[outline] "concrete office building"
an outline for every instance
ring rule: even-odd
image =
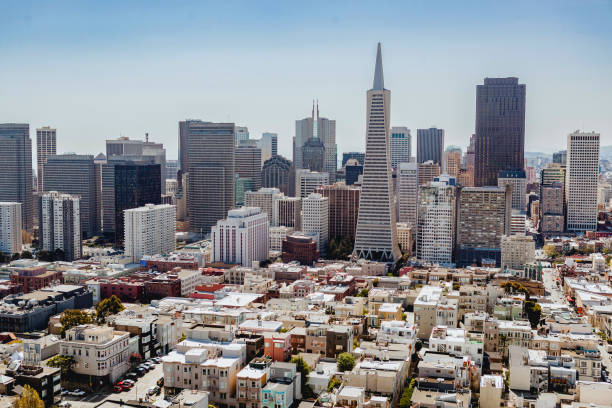
[[[318,250],[321,254],[325,254],[326,249],[329,238],[329,198],[317,193],[311,193],[310,195],[302,200],[302,231],[306,234],[318,234]]]
[[[46,251],[53,252],[57,249],[63,250],[66,261],[71,261],[82,258],[81,238],[80,213],[80,198],[74,195],[58,193],[59,192],[47,192],[39,195],[39,234],[40,248]]]
[[[419,186],[425,185],[441,175],[441,164],[437,163],[432,160],[429,160],[423,163],[418,163],[418,169],[417,173]]]
[[[80,196],[80,209],[82,233],[83,237],[92,237],[100,231],[100,221],[97,207],[99,198],[98,197],[100,183],[96,176],[96,168],[93,156],[89,155],[65,154],[48,157],[44,166],[44,185],[47,190],[76,195]]]
[[[302,164],[303,168],[308,169],[312,171],[319,172],[323,172],[325,168],[325,146],[321,140],[317,138],[311,138],[301,147],[302,153]]]
[[[567,230],[575,232],[597,231],[597,193],[599,166],[600,134],[593,132],[583,132],[577,131],[568,135],[567,140],[567,164],[565,190],[567,207],[566,218]]]
[[[540,192],[540,210],[541,214],[540,223],[540,230],[544,233],[558,233],[563,232],[565,227],[564,206],[564,200],[565,196],[564,191],[564,183],[554,182],[547,185],[541,185]]]
[[[323,185],[328,185],[330,182],[329,174],[324,172],[315,172],[305,169],[300,169],[296,171],[296,195],[301,198],[305,198],[313,192],[314,192],[317,187]]]
[[[235,147],[235,197],[236,205],[244,204],[244,193],[247,191],[258,191],[261,187],[262,181],[261,160],[262,152],[260,148],[253,146],[243,145]]]
[[[160,164],[160,178],[161,194],[165,194],[166,166],[166,151],[162,143],[149,142],[148,132],[145,136],[145,141],[137,140],[132,140],[126,137],[121,137],[117,139],[106,141],[106,154],[107,160],[118,159],[137,162],[150,161],[154,164]]]
[[[349,238],[354,241],[359,208],[360,188],[347,186],[341,183],[336,183],[329,186],[320,186],[314,191],[329,199],[329,239],[338,239]]]
[[[498,187],[505,188],[506,185],[510,185],[512,194],[512,209],[522,211],[526,211],[526,180],[525,171],[521,170],[519,171],[500,171],[498,178]]]
[[[444,137],[444,130],[433,127],[428,129],[417,129],[417,163],[424,163],[431,160],[442,167],[443,165]]]
[[[0,202],[0,252],[8,256],[11,256],[16,253],[21,253],[22,249],[22,231],[21,222],[22,224],[21,208],[22,204],[15,202]]]
[[[283,194],[290,195],[289,189],[290,185],[290,182],[295,182],[291,177],[293,163],[282,156],[277,155],[265,161],[262,170],[262,187],[271,188],[278,188]]]
[[[318,101],[315,109],[314,101],[311,117],[300,120],[296,120],[296,130],[294,144],[294,164],[296,170],[303,169],[309,169],[315,171],[328,172],[331,182],[334,182],[337,168],[336,124],[335,120],[331,120],[319,116]],[[309,163],[304,160],[309,158],[304,155],[304,146],[308,143],[310,139],[318,139],[323,146],[323,152],[320,151],[320,145],[317,151],[322,155],[321,159],[322,165],[320,170],[308,167]],[[309,162],[313,162],[314,146],[309,147],[311,155]]]
[[[483,259],[494,259],[497,266],[501,261],[501,240],[503,235],[510,235],[511,228],[512,194],[511,188],[508,184],[505,188],[495,187],[467,187],[460,189],[458,201],[457,222],[457,264],[462,267],[474,264],[481,265]]]
[[[396,224],[397,228],[398,244],[403,254],[408,254],[409,256],[412,254],[413,242],[413,233],[412,235],[413,228],[407,223],[403,223],[399,222]]]
[[[255,207],[260,208],[261,212],[267,215],[270,225],[275,225],[273,224],[275,217],[274,211],[275,209],[275,201],[283,197],[283,195],[278,188],[262,188],[256,191],[250,191],[245,193],[245,199],[246,207]]]
[[[272,226],[284,226],[292,228],[297,231],[301,230],[301,205],[302,199],[299,197],[292,197],[282,196],[273,201],[274,208]]]
[[[560,164],[564,166],[566,165],[567,159],[567,150],[563,150],[553,153],[553,163]]]
[[[237,146],[239,145],[241,141],[245,141],[249,140],[250,136],[248,128],[249,127],[237,126],[235,128],[235,145]]]
[[[448,176],[458,178],[461,167],[462,155],[461,147],[460,149],[458,146],[449,146],[444,153],[444,171]]]
[[[418,180],[418,164],[414,162],[412,163],[400,163],[398,173],[398,190],[397,194],[398,206],[398,221],[401,223],[406,223],[416,229],[417,224],[418,192],[419,187]]]
[[[246,267],[251,267],[254,261],[263,261],[268,258],[269,242],[269,223],[267,215],[261,212],[260,208],[242,207],[228,211],[227,218],[220,220],[212,227],[211,234],[213,250],[213,261],[229,264],[239,264]]]
[[[442,178],[419,187],[418,200],[418,214],[416,234],[416,253],[417,259],[433,264],[448,264],[452,263],[454,251],[455,235],[456,200],[456,188],[454,184],[454,179]]]
[[[48,157],[56,154],[56,129],[48,127],[43,127],[36,130],[37,158],[37,192],[50,191],[49,189],[45,189],[44,184],[44,165],[46,162]]]
[[[501,268],[523,271],[525,265],[535,261],[535,243],[532,236],[518,235],[512,235],[508,236],[504,235],[501,242]]]
[[[358,258],[390,262],[394,261],[401,255],[397,244],[395,211],[393,204],[393,192],[391,170],[391,162],[389,140],[390,114],[390,91],[384,88],[384,83],[381,49],[380,43],[378,45],[373,86],[367,93],[366,159],[364,165],[363,179],[355,241],[354,255]]]
[[[510,77],[508,78],[484,78],[484,85],[477,85],[476,101],[475,150],[475,186],[497,186],[497,180],[500,170],[519,171],[524,169],[525,108],[526,98],[526,85],[518,83],[518,78]]]
[[[197,233],[207,234],[217,221],[225,217],[227,211],[233,208],[235,202],[234,191],[235,153],[234,143],[235,125],[231,123],[216,123],[190,120],[180,123],[179,128],[179,155],[183,172],[188,173],[187,200],[187,209],[190,219],[190,230]]]
[[[397,169],[400,163],[405,163],[410,162],[411,154],[411,139],[410,130],[406,127],[392,127],[390,131],[391,135],[390,142],[391,166],[393,169]]]
[[[33,182],[32,173],[32,149],[31,140],[29,134],[29,124],[3,123],[0,127],[0,163],[2,163],[2,177],[0,177],[0,201],[9,202],[18,202],[22,204],[22,228],[27,231],[31,231],[33,227],[33,204],[32,186]]]
[[[124,210],[125,230],[124,235],[125,255],[131,258],[134,263],[138,263],[145,255],[168,254],[176,249],[176,206],[167,204],[147,204],[146,206]]]
[[[271,226],[269,229],[269,251],[277,251],[282,252],[282,243],[285,238],[289,235],[293,233],[293,228],[284,226]]]
[[[276,133],[264,132],[261,138],[257,142],[257,146],[261,151],[261,166],[266,161],[278,155],[278,136]]]

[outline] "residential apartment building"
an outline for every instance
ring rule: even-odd
[[[532,236],[518,235],[513,235],[509,236],[503,236],[501,243],[501,268],[504,269],[523,270],[526,264],[531,263],[535,261],[535,243]]]
[[[40,247],[44,250],[52,252],[58,249],[63,251],[65,260],[70,261],[80,259],[82,255],[81,239],[80,210],[80,198],[74,195],[58,193],[59,192],[49,192],[39,195],[39,233]]]
[[[0,252],[6,255],[11,256],[16,253],[21,253],[22,247],[22,221],[21,208],[22,204],[17,202],[0,202]]]
[[[454,249],[455,235],[456,189],[449,178],[442,181],[432,182],[419,188],[416,249],[416,255],[418,259],[434,264],[448,264],[452,262]]]
[[[419,293],[417,298],[414,303],[414,321],[418,328],[418,332],[417,335],[419,339],[429,339],[433,328],[437,325],[437,308],[442,296],[442,287],[424,286]]]
[[[148,204],[144,206],[132,209],[125,210],[124,218],[125,222],[124,242],[125,248],[125,255],[131,258],[133,262],[140,262],[144,255],[166,254],[176,250],[176,206],[167,204]]]

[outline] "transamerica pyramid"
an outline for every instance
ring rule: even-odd
[[[373,88],[367,91],[366,144],[366,151],[359,207],[355,244],[353,255],[359,258],[384,262],[393,262],[401,256],[397,241],[395,211],[393,211],[391,165],[389,141],[390,117],[390,91],[384,88],[384,82],[381,49],[382,44],[378,43]]]

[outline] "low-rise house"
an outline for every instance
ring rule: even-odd
[[[432,329],[437,323],[437,306],[442,296],[442,287],[424,286],[419,293],[417,298],[414,303],[414,320],[419,329],[418,334],[419,339],[423,340],[429,338]]]
[[[369,393],[387,397],[390,399],[392,404],[399,398],[399,394],[407,377],[408,365],[405,361],[377,361],[366,359],[357,363],[351,372],[345,375],[346,385],[351,386],[364,388]]]
[[[433,350],[444,353],[448,353],[457,357],[469,356],[473,362],[482,367],[484,346],[483,341],[483,335],[481,334],[467,332],[463,329],[455,328],[449,328],[445,326],[436,326],[432,331],[429,341],[429,347]]]

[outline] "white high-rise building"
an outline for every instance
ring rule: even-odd
[[[296,170],[296,195],[301,198],[305,198],[311,193],[315,191],[316,187],[323,185],[328,185],[330,181],[329,174],[325,172],[318,172],[312,171],[305,169]]]
[[[406,163],[410,162],[411,152],[411,137],[410,130],[406,127],[392,127],[390,131],[391,135],[390,143],[391,165],[393,169],[397,169],[400,163]]]
[[[441,177],[440,181],[434,181],[420,187],[419,192],[418,223],[416,247],[416,256],[420,260],[434,264],[448,264],[452,262],[455,238],[456,202],[456,189],[448,180]]]
[[[235,146],[239,145],[241,141],[244,141],[249,140],[249,132],[248,127],[238,126],[236,126],[234,135],[235,137]]]
[[[366,151],[358,218],[354,251],[354,255],[358,258],[387,262],[396,261],[401,255],[397,242],[396,227],[396,212],[394,207],[389,139],[390,115],[390,91],[384,88],[384,84],[381,47],[380,42],[378,45],[373,86],[367,93],[366,140]]]
[[[150,204],[141,207],[125,210],[124,215],[125,224],[124,233],[125,255],[131,258],[133,262],[138,262],[146,255],[151,255],[169,253],[176,249],[176,206],[168,204],[162,204],[158,205]]]
[[[221,262],[229,264],[239,264],[247,267],[251,267],[254,261],[263,261],[268,258],[269,242],[269,223],[267,214],[261,212],[260,208],[246,207],[242,207],[228,211],[228,217],[218,221],[216,225],[212,227],[211,233],[213,250],[213,262]]]
[[[39,237],[41,249],[46,251],[53,252],[58,249],[62,250],[66,261],[71,261],[81,258],[82,253],[81,238],[80,211],[80,200],[79,196],[59,193],[52,190],[52,192],[44,193],[39,196]]]
[[[599,168],[600,134],[593,132],[588,133],[577,131],[568,135],[567,142],[566,195],[566,205],[567,209],[566,218],[567,230],[576,232],[593,231],[597,230],[597,217],[598,213],[597,202],[598,172]]]
[[[411,163],[400,163],[398,173],[398,192],[397,196],[399,212],[398,222],[402,223],[407,223],[415,230],[417,223],[418,193],[418,165],[415,161]]]
[[[245,207],[257,207],[261,209],[261,212],[267,214],[270,225],[273,225],[273,221],[275,217],[274,211],[276,207],[274,203],[275,201],[284,197],[278,188],[261,188],[256,191],[249,191],[245,193]]]
[[[307,234],[318,234],[318,249],[321,254],[324,254],[327,246],[329,235],[329,198],[317,193],[311,193],[310,195],[302,200],[302,231]]]
[[[21,203],[15,202],[0,202],[0,252],[10,256],[16,253],[21,253],[22,249],[22,228],[21,207]]]

